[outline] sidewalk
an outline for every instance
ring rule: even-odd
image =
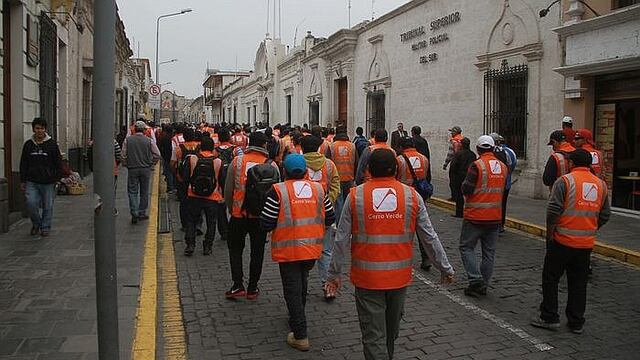
[[[540,229],[534,229],[536,228],[546,229],[546,213],[547,201],[518,196],[510,194],[507,207],[507,217],[512,219],[511,225],[525,231],[538,235]],[[599,231],[598,238],[598,242],[604,245],[610,246],[633,252],[640,252],[640,221],[626,216],[612,214],[610,221]],[[447,204],[446,200],[450,198],[449,182],[433,179],[434,191],[434,197],[433,202],[437,205],[443,205],[447,208]],[[533,229],[521,225],[526,223],[534,225]]]
[[[9,232],[0,236],[0,359],[97,359],[97,331],[94,257],[92,177],[87,177],[84,183],[88,185],[87,194],[80,196],[58,196],[55,200],[52,232],[48,238],[28,235],[31,225],[29,219],[23,219],[12,226]],[[147,223],[131,226],[126,191],[126,170],[122,170],[119,181],[116,202],[120,214],[116,219],[118,278],[118,306],[121,358],[126,359],[130,358],[135,317],[138,301],[141,263]]]

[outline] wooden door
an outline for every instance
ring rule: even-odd
[[[336,124],[336,128],[341,127],[345,127],[345,129],[347,125],[348,103],[348,83],[346,77],[341,79],[337,80],[338,90],[338,118]]]

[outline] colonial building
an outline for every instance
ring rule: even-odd
[[[513,192],[541,198],[548,193],[540,178],[550,150],[546,145],[550,131],[559,128],[563,113],[564,77],[552,70],[561,65],[561,49],[553,30],[561,25],[561,7],[555,7],[555,16],[539,18],[539,11],[548,5],[548,0],[414,0],[372,21],[366,21],[351,28],[339,30],[325,39],[309,35],[290,50],[278,40],[266,39],[258,45],[253,75],[225,87],[222,102],[225,108],[238,108],[237,122],[265,121],[273,125],[277,123],[345,125],[351,135],[359,125],[367,131],[383,127],[392,132],[398,122],[404,122],[405,126],[420,125],[431,146],[434,177],[446,180],[447,172],[440,170],[446,154],[449,127],[460,125],[465,135],[474,141],[479,135],[495,131],[502,134],[520,158],[516,184]]]
[[[204,102],[205,110],[206,122],[213,122],[217,123],[225,121],[228,122],[233,122],[232,111],[232,104],[227,105],[230,107],[226,108],[222,105],[223,91],[229,84],[241,78],[246,78],[252,74],[248,71],[236,71],[213,69],[206,69],[205,80],[203,84],[205,103]],[[237,116],[237,105],[235,109]]]
[[[576,0],[564,0],[564,24],[552,30],[558,35],[564,50],[564,56],[560,65],[555,70],[564,76],[564,110],[577,121],[577,127],[584,127],[593,131],[597,145],[602,151],[606,179],[612,192],[612,205],[618,208],[636,211],[640,208],[640,181],[638,174],[640,167],[640,48],[639,36],[640,28],[640,0],[598,0],[589,1],[590,9]]]

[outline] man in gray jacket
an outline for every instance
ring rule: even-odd
[[[122,162],[128,170],[127,187],[130,211],[132,218],[131,223],[136,225],[139,220],[146,220],[149,218],[147,212],[149,201],[149,186],[152,166],[154,166],[161,157],[160,151],[154,142],[148,137],[144,135],[146,124],[142,121],[135,122],[135,134],[126,138],[123,144],[122,151]]]

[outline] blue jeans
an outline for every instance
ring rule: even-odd
[[[53,212],[53,207],[55,191],[55,184],[40,184],[27,181],[25,191],[26,203],[30,218],[33,226],[43,230],[49,230],[51,227]]]
[[[128,170],[127,189],[129,201],[130,212],[132,216],[137,217],[146,215],[149,203],[149,194],[151,170],[150,168],[135,168]]]
[[[318,272],[321,280],[323,284],[327,281],[328,271],[331,261],[332,255],[333,242],[333,237],[335,234],[335,229],[331,226],[326,228],[325,235],[323,241],[323,248],[321,256],[318,260]]]
[[[496,247],[500,225],[496,224],[485,225],[479,224],[474,224],[464,219],[462,226],[459,248],[463,264],[467,274],[470,285],[477,286],[488,286],[492,277]],[[479,270],[478,268],[475,250],[478,240],[481,244],[482,259]]]
[[[344,204],[349,193],[351,188],[354,186],[354,181],[348,182],[341,182],[341,192],[337,199],[334,207],[336,219],[336,225],[338,225]]]

